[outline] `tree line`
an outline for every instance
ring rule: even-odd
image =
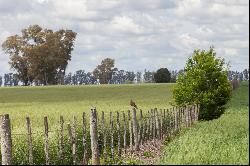
[[[44,28],[38,25],[32,25],[21,30],[21,35],[17,35],[9,36],[2,44],[3,51],[10,57],[9,65],[16,72],[12,73],[7,73],[0,77],[0,85],[9,86],[16,86],[21,84],[25,86],[32,85],[56,85],[60,84],[71,85],[94,84],[113,84],[136,83],[144,82],[145,83],[151,83],[176,82],[178,75],[184,72],[184,70],[174,70],[170,71],[166,68],[162,68],[156,71],[150,71],[145,69],[144,72],[137,72],[121,70],[115,67],[115,60],[110,58],[103,59],[100,64],[91,72],[87,72],[84,70],[79,70],[73,73],[66,74],[66,70],[68,63],[71,59],[71,53],[74,48],[74,44],[77,34],[76,32],[66,29],[60,29],[56,31]],[[228,79],[231,80],[235,79],[240,80],[249,80],[249,69],[245,69],[243,72],[233,71],[228,71]]]
[[[150,71],[145,69],[144,72],[137,71],[137,72],[132,71],[120,70],[116,69],[116,70],[112,72],[110,79],[107,79],[107,84],[125,84],[148,83],[176,83],[177,77],[185,71],[183,70],[169,70],[169,72],[163,72],[160,70],[165,70],[168,68],[160,68],[159,70],[155,71]],[[101,84],[101,83],[97,76],[94,75],[93,72],[88,72],[82,69],[74,72],[66,73],[63,79],[64,85],[84,85],[97,84]],[[0,86],[13,86],[26,85],[18,78],[17,74],[13,73],[7,73],[2,76],[0,76]],[[245,69],[241,72],[235,71],[228,71],[228,80],[233,81],[231,80],[248,81],[249,79],[249,69]],[[45,84],[35,84],[35,82],[28,85],[33,85],[40,86]],[[166,76],[169,74],[169,77]],[[106,81],[101,81],[104,82]]]

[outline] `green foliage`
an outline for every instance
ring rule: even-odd
[[[112,77],[112,73],[118,69],[113,67],[115,66],[114,65],[115,61],[114,59],[106,58],[103,60],[102,60],[101,64],[96,67],[93,72],[94,77],[99,80],[101,84],[108,84]]]
[[[65,75],[65,71],[69,61],[71,60],[71,53],[74,47],[74,42],[77,34],[71,30],[67,30],[61,29],[57,31],[54,31],[50,29],[44,29],[38,25],[32,25],[27,28],[22,29],[22,35],[18,35],[10,36],[3,42],[2,47],[4,52],[10,56],[10,62],[11,68],[15,70],[19,79],[26,85],[30,84],[34,81],[36,83],[42,83],[45,85],[50,84],[54,84],[63,83],[63,76]]]
[[[229,100],[231,96],[231,88],[230,83],[227,79],[227,69],[224,67],[225,65],[224,59],[217,58],[214,49],[211,47],[208,51],[202,50],[195,50],[193,56],[189,58],[186,64],[184,73],[179,76],[177,81],[177,85],[173,92],[174,98],[177,105],[192,104],[200,104],[199,120],[210,120],[219,117],[224,111],[224,106]]]
[[[153,157],[153,155],[150,151],[146,151],[143,153],[143,157],[144,156],[148,158]]]
[[[249,83],[244,82],[237,90],[233,92],[233,96],[231,100],[227,105],[228,108],[225,112],[220,118],[210,121],[204,121],[197,124],[193,127],[185,131],[181,131],[180,136],[169,143],[165,148],[164,153],[161,158],[158,164],[171,165],[245,165],[249,164]]]
[[[171,75],[168,69],[166,68],[160,68],[160,70],[159,68],[155,74],[154,73],[154,78],[156,83],[166,83],[170,82],[171,76]]]

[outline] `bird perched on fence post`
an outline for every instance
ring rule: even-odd
[[[130,106],[132,106],[136,108],[137,109],[138,109],[137,106],[134,101],[133,102],[131,98],[130,102]]]

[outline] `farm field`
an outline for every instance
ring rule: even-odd
[[[126,111],[130,108],[129,104],[131,99],[136,102],[139,109],[146,110],[157,107],[165,108],[169,106],[169,103],[172,97],[172,93],[171,91],[174,84],[129,84],[125,85],[97,85],[75,86],[58,86],[36,87],[18,87],[0,88],[0,114],[9,114],[11,119],[14,131],[16,127],[20,128],[20,124],[25,126],[25,119],[28,115],[35,123],[31,124],[40,127],[43,123],[43,117],[48,116],[50,125],[51,125],[58,121],[60,115],[71,119],[73,115],[81,117],[83,112],[89,113],[90,109],[95,106],[98,112],[104,111],[107,115],[110,111]]]
[[[167,145],[164,150],[165,151],[159,163],[160,164],[209,164],[249,164],[249,83],[243,82],[237,90],[233,92],[233,97],[226,107],[228,107],[225,113],[218,119],[210,121],[205,122],[201,122],[191,128],[191,129],[181,132],[178,138],[176,138]]]
[[[10,116],[12,133],[13,149],[13,164],[28,164],[28,155],[26,117],[29,116],[31,120],[31,124],[33,141],[33,148],[34,164],[45,164],[44,145],[44,116],[48,116],[49,132],[49,149],[50,159],[52,164],[72,164],[71,145],[66,127],[64,140],[65,146],[65,157],[63,161],[58,160],[58,134],[57,130],[59,126],[59,119],[60,115],[64,116],[65,124],[72,123],[73,115],[76,116],[77,122],[77,154],[78,162],[82,157],[82,114],[84,111],[87,115],[87,127],[89,127],[89,119],[88,115],[92,106],[96,107],[99,119],[102,111],[105,111],[106,123],[109,123],[109,114],[111,110],[116,117],[116,111],[122,112],[131,108],[129,105],[131,99],[136,102],[136,105],[145,112],[152,108],[170,108],[169,102],[172,100],[172,91],[174,84],[145,84],[129,85],[113,85],[61,86],[33,87],[18,87],[0,88],[0,114],[9,114]],[[90,145],[89,131],[88,130],[87,143]],[[88,148],[88,153],[91,153],[89,146]]]

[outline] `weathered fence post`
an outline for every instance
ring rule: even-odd
[[[103,144],[104,142],[103,147],[104,159],[105,163],[107,160],[107,156],[106,141],[106,133],[105,124],[105,120],[104,111],[102,111],[102,125],[103,139]]]
[[[176,106],[175,108],[175,133],[179,132],[178,131],[178,110]]]
[[[110,128],[111,142],[111,157],[113,161],[114,159],[114,138],[113,123],[113,116],[111,111],[110,113]]]
[[[165,123],[166,128],[165,129],[165,133],[168,139],[170,136],[170,129],[171,121],[169,111],[169,109],[167,109],[166,115],[167,113],[166,117],[165,122],[169,122],[167,123]]]
[[[59,130],[59,158],[61,162],[62,162],[64,158],[64,153],[63,155],[64,151],[63,153],[64,146],[63,144],[64,140],[64,133],[63,135],[64,131],[64,121],[63,116],[60,116],[60,120],[59,121],[60,125]]]
[[[69,123],[68,126],[68,130],[71,143],[72,151],[73,165],[76,165],[76,161],[77,163],[76,158],[76,119],[74,115],[73,120],[73,122],[72,127]]]
[[[33,165],[33,158],[32,143],[32,134],[31,129],[30,118],[28,117],[26,117],[26,122],[28,134],[28,144],[29,158],[28,156],[29,160],[29,165]]]
[[[82,123],[83,140],[83,165],[87,165],[88,161],[87,146],[87,137],[86,133],[87,135],[86,122],[86,116],[85,112],[83,112],[82,119],[83,120]]]
[[[130,150],[132,154],[133,151],[133,126],[130,113],[130,110],[128,110],[128,119],[129,125],[130,139]]]
[[[119,112],[117,112],[117,136],[118,142],[117,146],[118,152],[118,156],[120,159],[121,155],[121,145],[120,144],[121,140],[120,137],[121,139],[120,134],[120,121]]]
[[[91,108],[90,121],[90,130],[91,142],[92,158],[92,164],[95,165],[100,165],[100,160],[98,146],[97,125],[97,115],[96,110],[94,107],[92,110]]]
[[[147,130],[148,128],[147,133],[147,139],[150,140],[151,136],[151,132],[152,134],[151,129],[151,115],[149,110],[148,113],[147,117],[148,121],[148,125]]]
[[[174,110],[175,112],[174,108],[175,107],[171,108],[171,135],[174,134],[175,124],[175,114]]]
[[[45,145],[44,149],[45,151],[45,163],[46,165],[50,165],[49,160],[49,146],[48,141],[49,143],[48,132],[48,118],[46,117],[44,117],[44,121],[45,133],[44,137],[45,135],[45,141],[44,139],[45,143],[44,141]]]
[[[151,133],[152,131],[151,135],[152,133],[151,137],[152,135],[152,141],[155,137],[155,129],[154,120],[154,116],[153,109],[151,109]]]
[[[126,155],[126,119],[125,112],[123,112],[123,116],[124,128],[124,133],[123,137],[124,141],[124,152]]]
[[[162,113],[162,109],[160,109],[160,117],[159,115],[160,121],[160,139],[163,139],[163,122]]]
[[[133,127],[134,135],[135,149],[137,151],[139,151],[139,147],[138,134],[137,124],[136,113],[136,108],[133,107],[132,109],[133,111]]]
[[[4,115],[0,115],[0,132],[1,146],[2,164],[3,165],[12,165],[12,145],[11,132],[11,128],[9,116],[10,115],[6,114]]]
[[[145,141],[145,128],[146,130],[145,118],[143,117],[142,110],[141,111],[141,131],[142,129],[140,144],[141,142],[141,146]]]
[[[143,138],[142,135],[143,126],[142,125],[142,121],[143,115],[142,114],[142,110],[140,110],[140,114],[139,123],[139,139],[138,140],[140,145],[141,143]]]
[[[160,138],[160,129],[159,116],[157,108],[155,108],[154,111],[156,126],[156,134],[157,138]]]

